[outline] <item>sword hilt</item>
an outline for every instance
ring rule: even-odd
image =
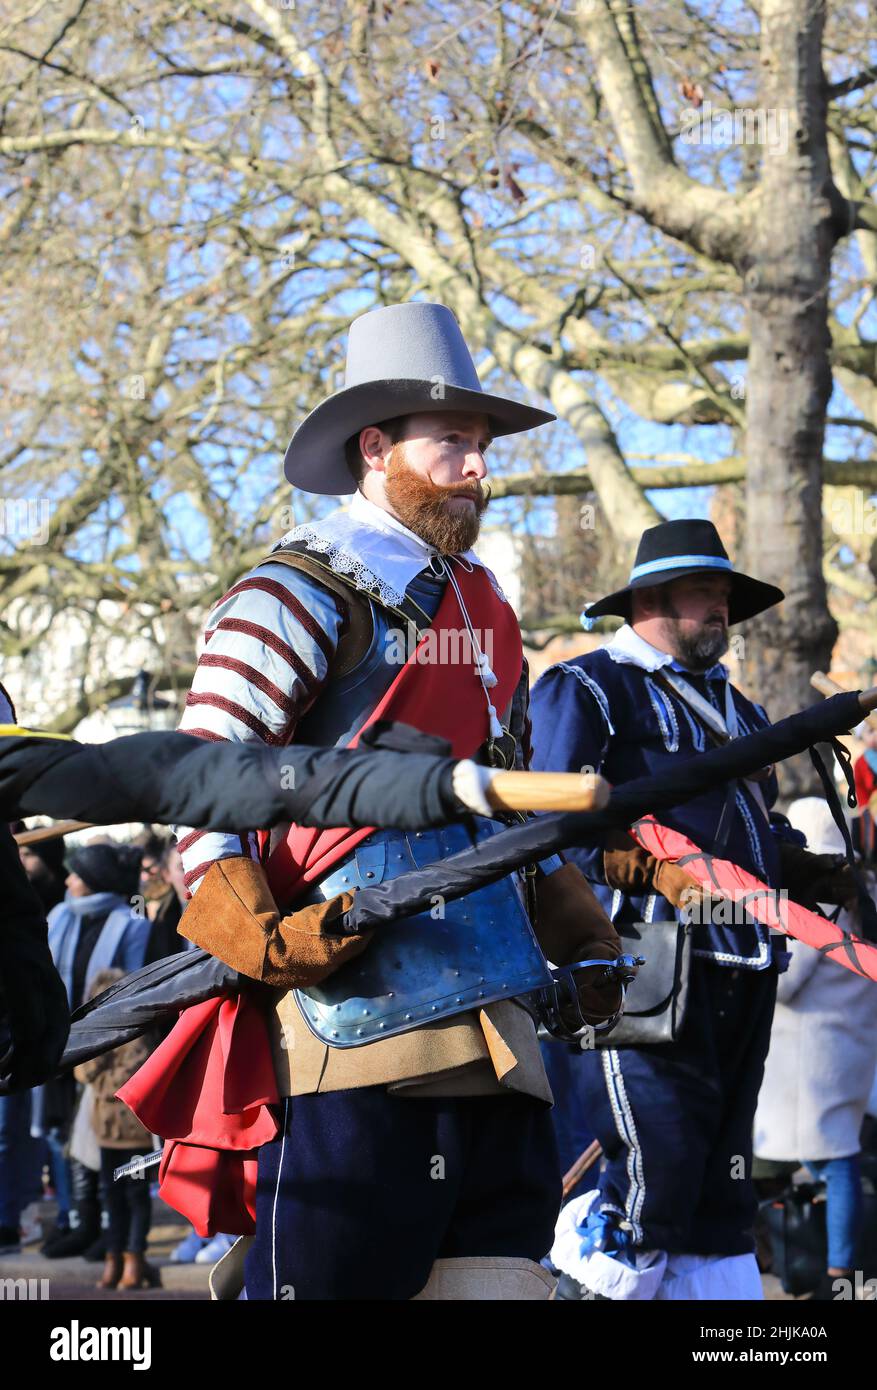
[[[163,1155],[163,1150],[157,1150],[150,1154],[139,1157],[113,1170],[113,1180],[117,1181],[127,1176],[134,1177],[142,1177],[147,1169],[160,1162]]]
[[[578,1041],[584,1030],[588,1028],[595,1037],[607,1034],[616,1026],[623,1013],[628,985],[636,978],[639,966],[646,963],[646,958],[625,953],[612,960],[600,959],[584,959],[550,970],[555,984],[538,992],[538,1005],[543,1025],[551,1036],[559,1040],[570,1042]],[[578,997],[575,975],[580,970],[602,967],[602,976],[596,983],[597,987],[611,984],[620,986],[621,997],[618,1009],[607,1020],[591,1025],[583,1015]],[[571,1028],[562,1017],[562,1013],[578,1015],[576,1028]]]

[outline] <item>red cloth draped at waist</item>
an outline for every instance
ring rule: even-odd
[[[118,1094],[150,1130],[166,1140],[159,1176],[160,1196],[189,1220],[200,1234],[251,1234],[255,1229],[255,1189],[258,1146],[275,1137],[278,1128],[273,1109],[278,1100],[266,1021],[257,1004],[245,993],[234,1000],[211,1000],[183,1011],[172,1032]],[[349,746],[355,746],[363,730],[379,719],[391,719],[448,739],[457,759],[474,755],[490,733],[487,704],[468,640],[456,640],[467,629],[453,586],[448,583],[432,624]],[[498,679],[488,696],[500,715],[510,702],[523,669],[520,633],[512,608],[497,596],[483,567],[466,570],[457,565],[454,569],[472,625]],[[322,877],[375,828],[320,830],[292,825],[286,840],[275,849],[265,867],[275,900],[289,904],[303,884]]]
[[[258,1148],[277,1134],[277,1123],[270,1107],[278,1100],[275,1075],[263,1015],[246,994],[233,998],[212,999],[184,1010],[171,1033],[117,1094],[151,1131],[166,1140],[158,1183],[163,1199],[186,1216],[200,1234],[250,1234],[255,1228],[256,1165]]]

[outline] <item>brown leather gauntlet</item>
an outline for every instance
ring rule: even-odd
[[[536,934],[542,951],[553,964],[558,966],[589,958],[615,960],[622,952],[622,945],[613,925],[578,867],[570,862],[551,874],[536,879],[537,915]],[[589,1023],[600,1023],[617,1011],[620,1003],[620,984],[596,985],[588,982],[592,975],[592,971],[583,971],[576,974],[579,1003],[584,1016]]]
[[[315,985],[350,959],[364,951],[372,932],[354,936],[331,935],[332,927],[352,904],[353,895],[346,892],[325,902],[305,907],[281,918],[261,865],[246,857],[232,857],[214,861],[182,915],[178,929],[179,933],[243,974],[272,986],[288,989]]]
[[[630,896],[641,896],[650,892],[655,892],[666,898],[675,908],[691,908],[696,900],[702,897],[704,891],[699,883],[675,862],[658,860],[638,844],[625,830],[612,830],[607,836],[603,857],[604,873],[607,885]]]

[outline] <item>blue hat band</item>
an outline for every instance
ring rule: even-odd
[[[734,567],[729,559],[722,557],[699,555],[678,555],[651,561],[635,566],[631,571],[628,583],[650,574],[679,569],[699,569],[710,568],[731,571]]]

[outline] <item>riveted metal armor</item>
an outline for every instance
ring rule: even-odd
[[[521,876],[512,875],[447,904],[439,896],[430,910],[379,928],[365,952],[317,986],[296,992],[297,1001],[311,1030],[331,1047],[350,1047],[402,1033],[418,1026],[551,985],[553,978],[532,930],[525,906]],[[468,827],[456,824],[439,829],[407,833],[391,830],[374,832],[320,883],[319,892],[326,898],[379,883],[441,860],[474,844]],[[489,837],[504,827],[497,821],[478,820],[475,841]]]

